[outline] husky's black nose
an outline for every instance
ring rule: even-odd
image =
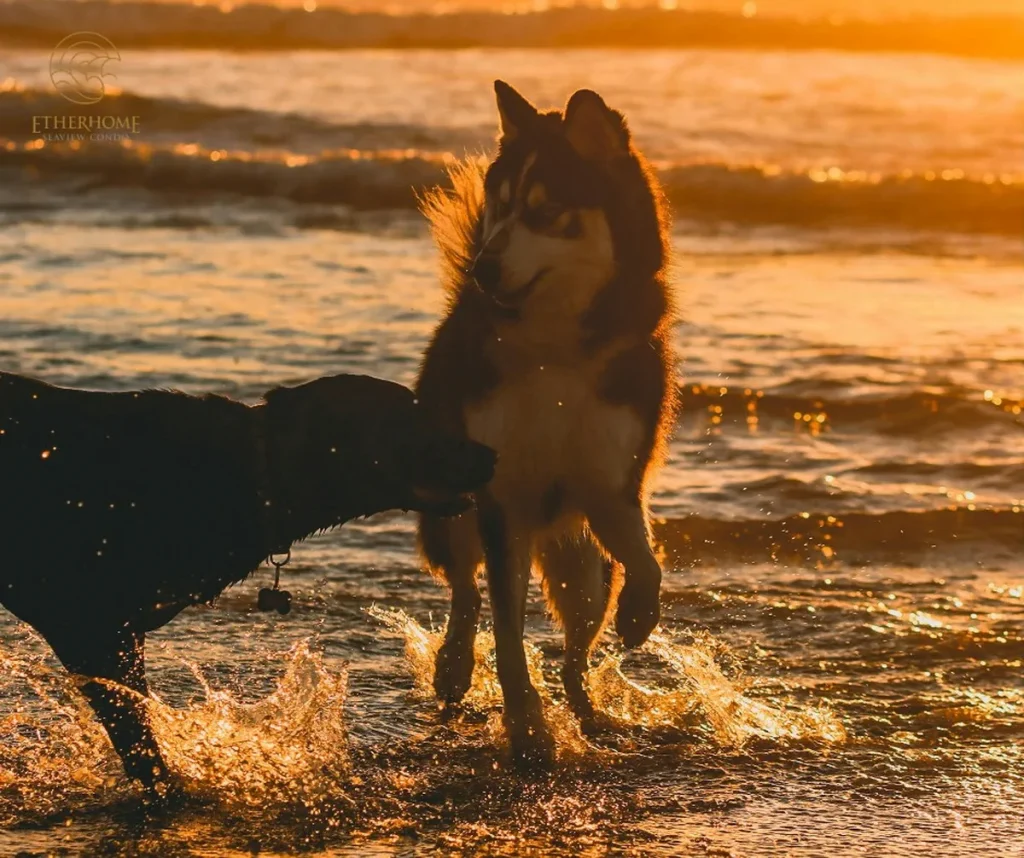
[[[474,262],[470,272],[480,289],[488,293],[495,291],[500,286],[501,278],[501,261],[498,255],[480,253]]]

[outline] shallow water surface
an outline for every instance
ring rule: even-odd
[[[206,53],[204,68],[227,83],[205,90],[193,55],[163,50],[128,64],[120,83],[165,122],[143,141],[151,169],[124,172],[138,151],[27,149],[14,128],[42,86],[31,52],[11,53],[0,173],[0,369],[108,391],[146,385],[218,392],[253,401],[270,385],[355,370],[409,382],[443,302],[426,228],[406,202],[366,207],[357,201],[439,176],[441,158],[487,142],[490,77],[522,75],[530,96],[561,99],[576,81],[607,89],[682,196],[707,181],[735,204],[713,212],[682,210],[674,234],[683,415],[653,500],[665,572],[663,629],[642,652],[623,655],[609,633],[596,655],[590,684],[599,707],[623,722],[621,734],[597,745],[583,740],[565,709],[557,678],[560,643],[537,593],[529,608],[528,641],[560,750],[555,771],[527,779],[505,767],[490,639],[481,635],[475,686],[463,711],[443,717],[429,693],[431,655],[445,620],[446,592],[419,568],[410,517],[386,514],[299,545],[285,575],[296,605],[285,619],[254,612],[268,569],[148,638],[154,717],[161,746],[192,797],[184,809],[145,819],[107,743],[42,642],[5,612],[0,621],[0,853],[115,855],[375,854],[1024,855],[1024,280],[1017,234],[1006,231],[1019,189],[1000,155],[1020,146],[1019,127],[987,120],[1018,110],[1020,65],[921,57],[905,59],[915,74],[893,80],[900,59],[685,52],[559,54],[546,84],[527,71],[540,52],[465,52],[454,55],[461,75],[445,76],[429,55],[376,52],[361,58],[378,69],[327,100],[299,87],[277,94],[254,85],[266,56]],[[411,151],[411,161],[327,154],[312,185],[243,160],[228,165],[208,157],[216,149],[312,158],[326,146]],[[828,169],[917,175],[893,197],[858,195],[843,219],[809,223],[796,215],[806,203],[833,212],[850,187]],[[1005,211],[965,232],[954,217],[963,181],[993,189]],[[276,86],[314,74],[315,55],[276,56]],[[433,86],[459,109],[424,117],[417,96]],[[664,104],[631,80],[663,73]],[[886,92],[877,126],[857,92]],[[933,209],[903,220],[890,201]],[[977,113],[962,93],[987,92]],[[742,172],[759,160],[781,171]],[[766,205],[743,215],[749,193]]]

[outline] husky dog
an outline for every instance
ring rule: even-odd
[[[498,153],[484,175],[468,165],[454,171],[455,194],[434,192],[424,204],[445,263],[450,306],[425,355],[417,387],[420,402],[448,428],[494,448],[499,456],[494,480],[477,495],[477,509],[456,519],[420,516],[419,541],[429,566],[451,585],[452,608],[444,642],[438,654],[434,684],[440,700],[457,703],[469,688],[474,662],[473,644],[482,602],[475,579],[482,560],[487,571],[506,728],[516,763],[545,763],[555,748],[529,675],[522,641],[528,582],[533,565],[540,569],[549,607],[565,629],[564,687],[571,707],[588,733],[602,728],[583,683],[589,656],[617,594],[616,629],[626,647],[642,645],[659,621],[660,566],[651,548],[647,504],[650,477],[663,452],[675,408],[674,360],[669,340],[673,309],[667,281],[667,219],[657,182],[633,145],[624,118],[591,90],[576,91],[562,111],[540,112],[507,83],[495,83],[501,133]]]

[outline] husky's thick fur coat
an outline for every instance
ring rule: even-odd
[[[537,692],[530,682],[522,640],[527,589],[532,565],[539,566],[551,611],[564,625],[566,648],[563,676],[568,701],[588,732],[600,728],[583,682],[590,654],[618,593],[616,628],[626,646],[642,645],[659,620],[661,570],[651,548],[647,506],[650,476],[661,456],[673,418],[675,386],[670,334],[672,307],[667,280],[667,220],[657,183],[632,143],[624,118],[591,90],[576,91],[563,111],[539,112],[508,84],[495,83],[501,130],[499,149],[481,184],[479,171],[467,165],[454,173],[455,194],[434,193],[425,206],[444,259],[451,304],[425,355],[417,388],[421,402],[447,426],[499,451],[495,480],[477,496],[477,510],[454,520],[422,515],[418,534],[427,563],[452,587],[452,611],[436,664],[435,689],[442,701],[458,702],[469,688],[473,666],[473,643],[482,601],[475,581],[480,563],[486,560],[506,729],[517,762],[547,761],[554,751]]]

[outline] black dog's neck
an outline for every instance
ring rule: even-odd
[[[260,527],[265,540],[266,556],[286,554],[294,542],[308,534],[294,532],[292,507],[284,490],[284,481],[277,467],[282,457],[275,455],[274,433],[270,423],[270,411],[268,403],[254,406],[253,444],[256,465],[258,497],[261,517]]]
[[[254,418],[252,431],[261,519],[259,523],[267,556],[286,553],[291,545],[316,533],[334,528],[349,520],[379,512],[388,506],[368,502],[364,492],[359,492],[345,500],[346,493],[340,488],[326,492],[317,489],[320,475],[313,476],[309,471],[316,467],[314,455],[304,442],[295,443],[296,432],[287,424],[288,416],[270,402],[253,406]]]

